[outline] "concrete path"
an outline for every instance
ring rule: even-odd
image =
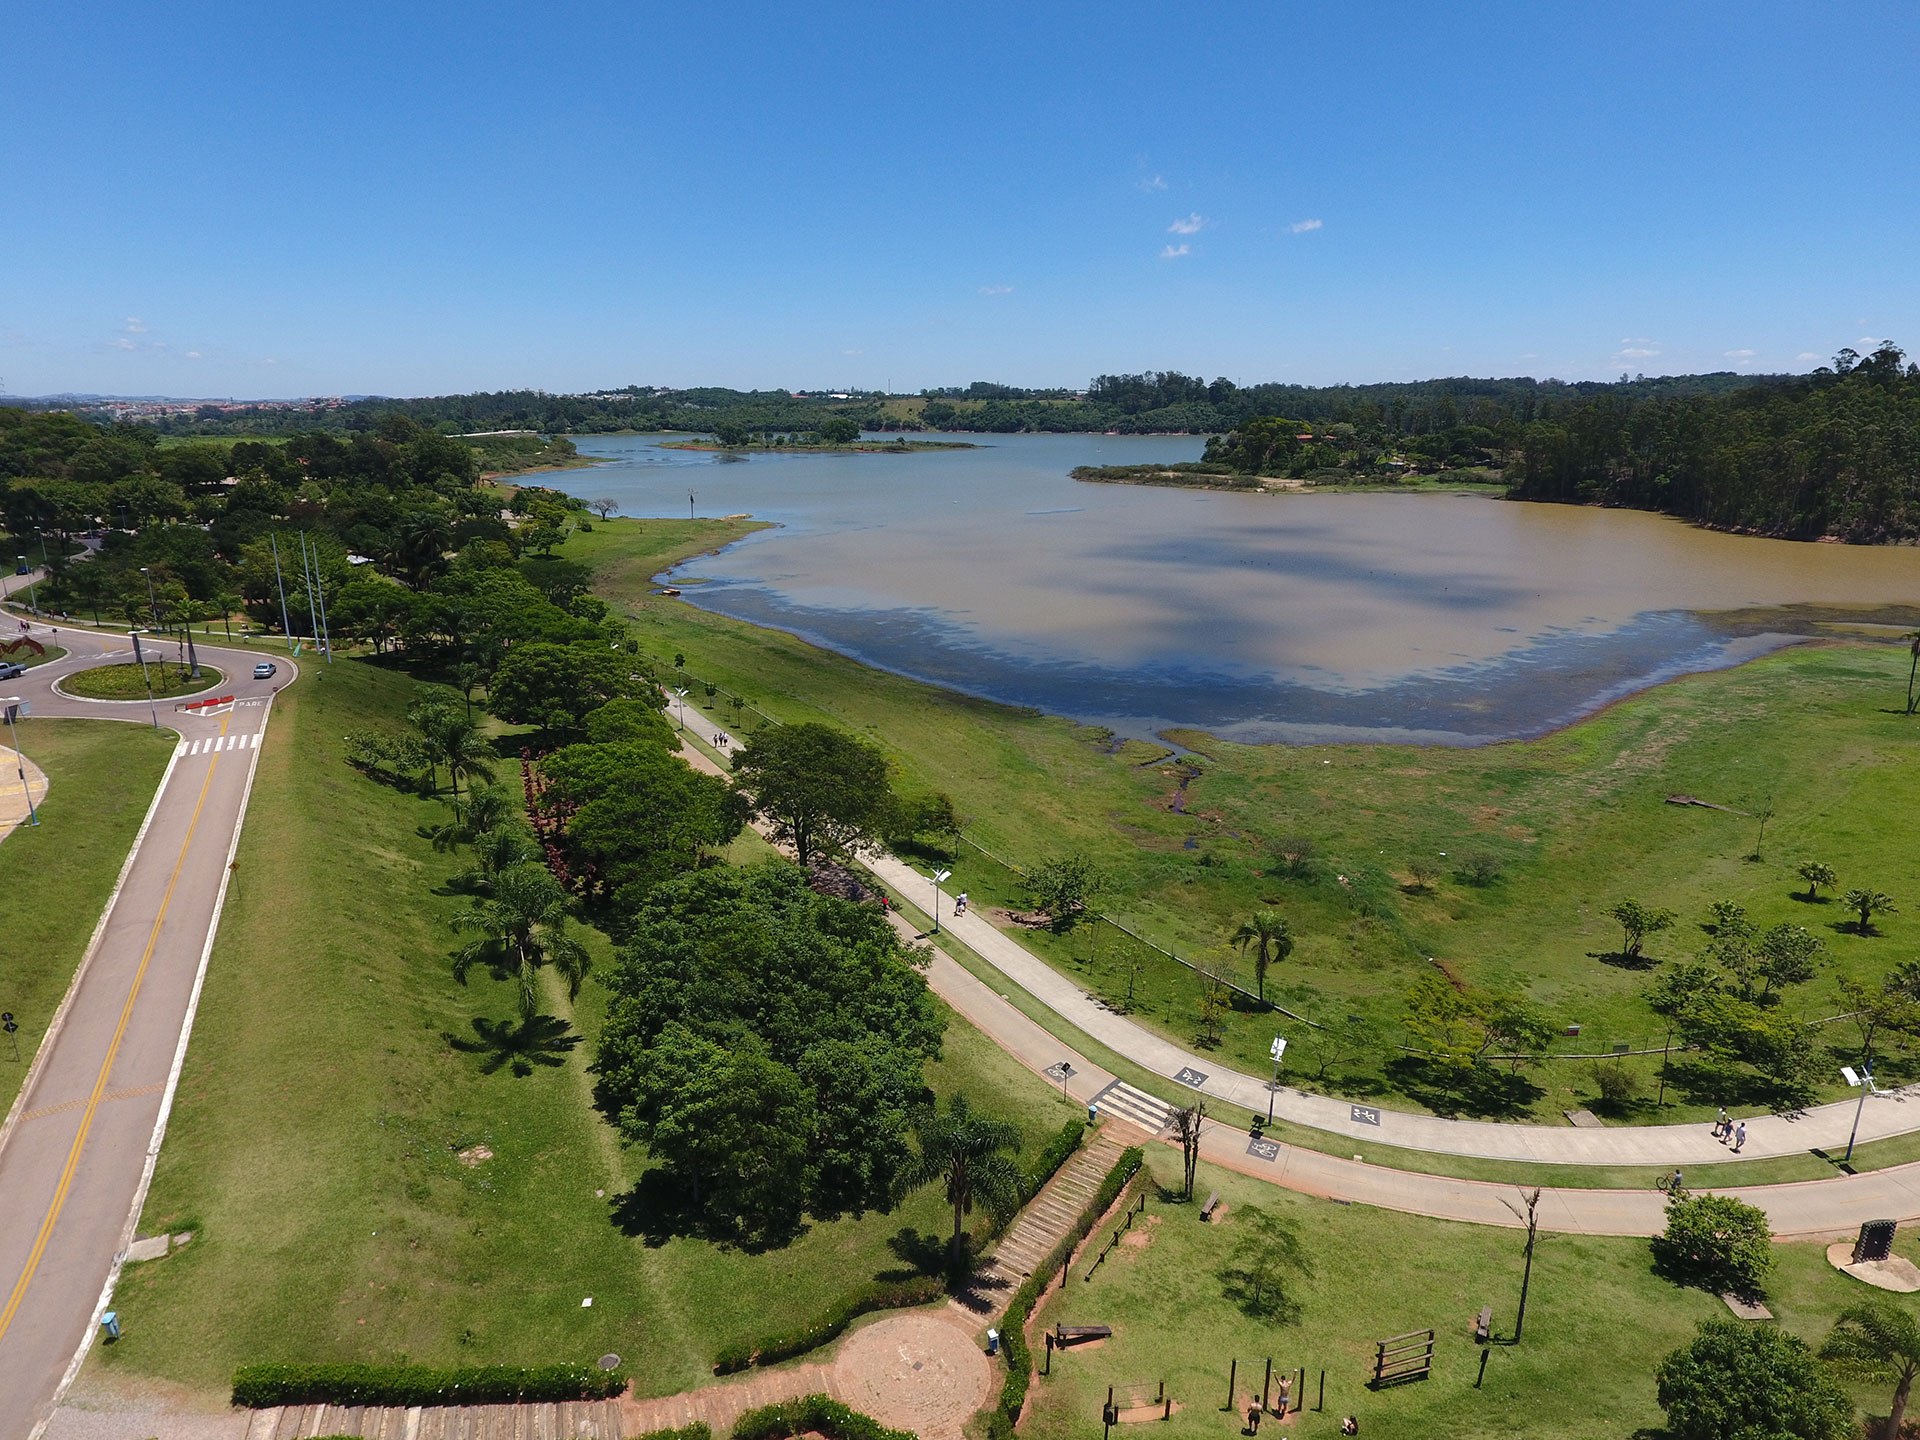
[[[1252,1138],[1240,1129],[1209,1121],[1203,1132],[1202,1155],[1211,1162],[1308,1194],[1444,1219],[1507,1226],[1522,1224],[1506,1206],[1520,1194],[1516,1185],[1463,1180],[1365,1163],[1368,1142],[1407,1144],[1389,1121],[1425,1121],[1442,1136],[1512,1132],[1538,1140],[1568,1141],[1578,1158],[1564,1163],[1673,1164],[1672,1158],[1643,1162],[1633,1147],[1642,1134],[1676,1146],[1692,1142],[1684,1162],[1726,1161],[1729,1152],[1700,1126],[1594,1130],[1450,1121],[1379,1111],[1383,1124],[1331,1126],[1357,1138],[1354,1159]],[[1083,1102],[1098,1102],[1107,1119],[1140,1125],[1143,1136],[1165,1138],[1166,1103],[1135,1090],[1046,1029],[938,948],[927,970],[930,987],[958,1013],[1036,1073]],[[1126,1057],[1171,1079],[1188,1067],[1208,1071],[1200,1093],[1236,1099],[1250,1109],[1265,1107],[1267,1086],[1173,1046],[1092,1001],[1070,981],[978,916],[951,917],[951,901],[945,900],[942,924],[1016,983]],[[1920,1163],[1851,1176],[1724,1190],[1766,1211],[1775,1234],[1785,1238],[1841,1237],[1871,1218],[1920,1219]],[[1542,1192],[1542,1226],[1559,1232],[1643,1236],[1664,1230],[1665,1196],[1655,1190],[1561,1188]],[[1862,1137],[1920,1128],[1920,1098],[1891,1093],[1868,1102]],[[908,901],[931,912],[933,885],[890,856],[868,860],[877,877]],[[1806,1142],[1775,1153],[1791,1153],[1819,1143],[1805,1126],[1851,1121],[1853,1105],[1823,1107],[1798,1122],[1767,1116]],[[1329,1107],[1337,1103],[1283,1088],[1275,1097],[1277,1114],[1289,1098]],[[686,723],[709,745],[716,727],[689,708]],[[689,746],[683,752],[697,769],[725,773],[708,755]],[[906,939],[925,939],[897,912],[893,921]],[[1497,1158],[1563,1160],[1552,1150]],[[1054,1068],[1064,1062],[1072,1069],[1063,1083]],[[1627,1153],[1601,1154],[1610,1143]]]
[[[1660,1168],[1725,1162],[1731,1154],[1706,1124],[1585,1128],[1449,1119],[1358,1104],[1282,1086],[1273,1098],[1275,1118],[1374,1144],[1438,1153],[1509,1161]],[[1239,1072],[1217,1059],[1192,1053],[1116,1012],[978,913],[953,914],[953,897],[926,877],[889,854],[863,856],[875,876],[895,894],[930,915],[938,903],[942,926],[1017,985],[1081,1031],[1143,1069],[1263,1115],[1268,1107],[1269,1079]],[[1812,1108],[1795,1116],[1769,1115],[1748,1118],[1742,1159],[1759,1159],[1846,1147],[1858,1104],[1851,1100]],[[1858,1121],[1861,1142],[1920,1130],[1920,1086],[1870,1096]],[[719,728],[694,707],[684,708],[685,725],[710,745]]]
[[[187,711],[184,701],[158,702],[160,723],[181,737],[116,888],[0,1133],[0,1440],[24,1440],[39,1427],[76,1369],[130,1241],[164,1131],[275,689],[297,673],[289,659],[208,646],[199,653],[227,677],[209,696],[235,696],[232,706]],[[126,639],[61,626],[56,636],[37,626],[33,634],[68,648],[69,655],[7,683],[6,693],[30,698],[36,716],[79,716],[153,723],[148,702],[100,702],[62,696],[53,683],[78,669],[132,657]],[[246,678],[263,657],[280,667],[272,681]]]

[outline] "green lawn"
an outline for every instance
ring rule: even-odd
[[[443,807],[359,776],[341,760],[341,738],[350,727],[397,723],[414,686],[392,670],[347,658],[309,669],[277,700],[227,908],[144,1226],[194,1230],[199,1239],[173,1257],[129,1270],[116,1295],[126,1337],[90,1360],[97,1376],[162,1377],[212,1397],[242,1361],[280,1359],[456,1363],[588,1361],[609,1350],[625,1356],[641,1393],[668,1393],[708,1380],[715,1350],[803,1320],[849,1286],[903,1267],[886,1242],[905,1226],[936,1230],[944,1207],[925,1191],[895,1214],[817,1226],[791,1248],[757,1256],[678,1238],[655,1248],[620,1231],[614,1206],[640,1166],[590,1107],[587,1061],[606,995],[591,977],[571,1015],[584,1044],[534,1053],[523,1077],[481,1046],[475,1023],[498,1026],[514,1018],[514,987],[476,972],[464,990],[449,975],[454,897],[435,892],[465,859],[435,852],[417,830]],[[1020,1123],[1033,1151],[1074,1113],[1054,1092],[956,1020],[929,1080],[943,1092],[959,1088]],[[494,1158],[469,1167],[458,1154],[481,1144]],[[566,1016],[565,992],[553,989],[547,1008]]]
[[[43,654],[36,654],[23,648],[11,653],[0,653],[0,662],[21,664],[26,670],[63,659],[68,652],[63,646],[47,645]]]
[[[49,790],[41,806],[39,827],[19,826],[0,843],[0,894],[7,895],[5,962],[0,965],[0,1009],[16,1014],[20,1060],[0,1041],[0,1116],[10,1106],[31,1060],[87,946],[173,749],[175,736],[126,723],[42,718],[18,722],[20,749],[48,775]]]
[[[1195,732],[1173,735],[1189,755],[877,672],[787,635],[705,613],[683,600],[648,596],[648,580],[672,559],[746,535],[752,522],[613,520],[569,541],[568,556],[596,566],[596,589],[631,617],[643,645],[668,665],[681,653],[695,702],[739,734],[752,733],[756,709],[782,720],[829,719],[871,736],[896,760],[904,789],[941,789],[954,796],[972,842],[1018,865],[1079,849],[1105,872],[1104,908],[1159,944],[1253,984],[1228,938],[1249,911],[1271,905],[1289,918],[1299,946],[1268,982],[1275,1000],[1315,1020],[1364,1013],[1397,1037],[1402,994],[1437,961],[1462,982],[1524,991],[1559,1024],[1583,1027],[1557,1051],[1659,1047],[1665,1030],[1641,999],[1650,975],[1612,963],[1621,938],[1603,910],[1627,895],[1677,911],[1681,922],[1648,945],[1656,960],[1693,955],[1709,940],[1700,923],[1716,898],[1744,903],[1756,924],[1805,923],[1828,947],[1822,974],[1787,997],[1789,1011],[1816,1020],[1836,1013],[1839,974],[1877,976],[1907,954],[1920,917],[1920,768],[1911,763],[1920,723],[1901,715],[1908,657],[1895,646],[1828,644],[1795,648],[1733,670],[1680,678],[1543,739],[1467,750],[1380,746],[1235,746]],[[1119,998],[1129,985],[1127,951],[1142,956],[1132,980],[1135,1017],[1186,1045],[1196,1041],[1198,985],[1191,972],[1102,927],[1096,935],[1025,937],[1089,988]],[[1408,1107],[1445,1102],[1382,1051],[1358,1063],[1336,1058],[1321,1082],[1317,1032],[1281,1018],[1295,1081]],[[1885,918],[1876,937],[1850,934],[1837,903],[1806,903],[1793,867],[1824,859],[1850,884],[1888,891],[1910,914]],[[1596,1099],[1590,1064],[1575,1060],[1523,1071],[1505,1113],[1553,1122]],[[967,848],[950,887],[969,890],[977,909],[1023,903],[1018,878],[1005,865]],[[1260,1073],[1276,1021],[1249,1006],[1228,1016],[1218,1055]],[[1637,1122],[1701,1118],[1724,1097],[1699,1083],[1669,1087],[1665,1109],[1643,1104]],[[1678,792],[1747,812],[1773,806],[1761,861],[1752,861],[1758,822],[1744,815],[1664,803]],[[1274,852],[1298,835],[1319,851],[1305,878],[1284,878]],[[1484,852],[1499,870],[1490,884],[1467,882],[1462,862]],[[1849,1025],[1829,1028],[1834,1073],[1855,1046]],[[1634,1057],[1651,1097],[1658,1057]],[[1430,888],[1412,882],[1416,859],[1440,872]],[[1889,1058],[1881,1074],[1908,1079],[1912,1062]],[[728,694],[742,694],[752,705],[737,722]]]
[[[219,686],[224,678],[218,670],[206,665],[200,667],[200,677],[193,678],[186,667],[169,662],[142,665],[126,662],[85,669],[61,678],[58,685],[67,693],[85,698],[121,701],[148,699],[150,684],[152,699],[168,699],[201,692]]]
[[[1078,1440],[1095,1432],[1108,1387],[1164,1381],[1179,1410],[1152,1434],[1220,1440],[1238,1433],[1244,1419],[1223,1413],[1231,1359],[1256,1389],[1269,1356],[1276,1372],[1308,1368],[1307,1408],[1280,1432],[1301,1437],[1336,1436],[1341,1415],[1354,1414],[1369,1440],[1477,1440],[1481,1437],[1624,1437],[1660,1422],[1651,1371],[1661,1356],[1692,1338],[1697,1321],[1729,1314],[1717,1298],[1654,1278],[1646,1241],[1545,1235],[1537,1247],[1522,1345],[1492,1345],[1483,1384],[1475,1386],[1481,1356],[1470,1331],[1481,1305],[1493,1304],[1497,1336],[1511,1336],[1522,1271],[1523,1233],[1429,1220],[1308,1198],[1203,1164],[1197,1193],[1219,1192],[1227,1210],[1222,1224],[1202,1224],[1195,1206],[1152,1201],[1134,1229],[1146,1238],[1117,1248],[1086,1283],[1081,1277],[1112,1229],[1097,1230],[1064,1289],[1055,1288],[1036,1323],[1109,1324],[1116,1332],[1106,1345],[1055,1355],[1052,1378],[1035,1381],[1022,1431],[1036,1440]],[[1248,1317],[1224,1297],[1221,1272],[1249,1228],[1242,1209],[1254,1204],[1295,1224],[1315,1273],[1287,1279],[1299,1313],[1284,1323]],[[1767,1302],[1782,1323],[1817,1346],[1841,1306],[1878,1293],[1829,1268],[1819,1244],[1782,1245]],[[1432,1379],[1376,1393],[1365,1388],[1377,1341],[1430,1326],[1437,1331]],[[1178,1179],[1178,1152],[1155,1146],[1149,1162],[1163,1184]],[[1889,1393],[1870,1386],[1855,1393],[1870,1413],[1885,1415]],[[1327,1371],[1326,1410],[1313,1412],[1322,1367]]]

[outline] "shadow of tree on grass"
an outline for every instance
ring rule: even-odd
[[[475,1035],[471,1040],[443,1031],[443,1037],[452,1048],[463,1053],[484,1056],[480,1073],[491,1075],[506,1067],[521,1078],[532,1074],[535,1067],[557,1067],[564,1064],[567,1057],[584,1038],[571,1032],[568,1022],[552,1016],[538,1015],[521,1020],[490,1020],[479,1016],[470,1022]]]

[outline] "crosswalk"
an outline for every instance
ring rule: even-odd
[[[175,758],[246,749],[258,749],[262,733],[257,731],[250,734],[234,734],[191,741],[180,741],[176,748]]]
[[[1100,1112],[1140,1126],[1157,1135],[1172,1126],[1175,1107],[1120,1080],[1115,1080],[1093,1098],[1091,1105]]]

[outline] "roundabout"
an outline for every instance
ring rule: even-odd
[[[198,677],[188,674],[185,667],[169,662],[139,664],[110,658],[103,663],[69,672],[54,683],[56,693],[83,700],[129,703],[147,701],[150,689],[153,700],[173,699],[210,690],[224,683],[224,673],[210,665],[200,665]]]

